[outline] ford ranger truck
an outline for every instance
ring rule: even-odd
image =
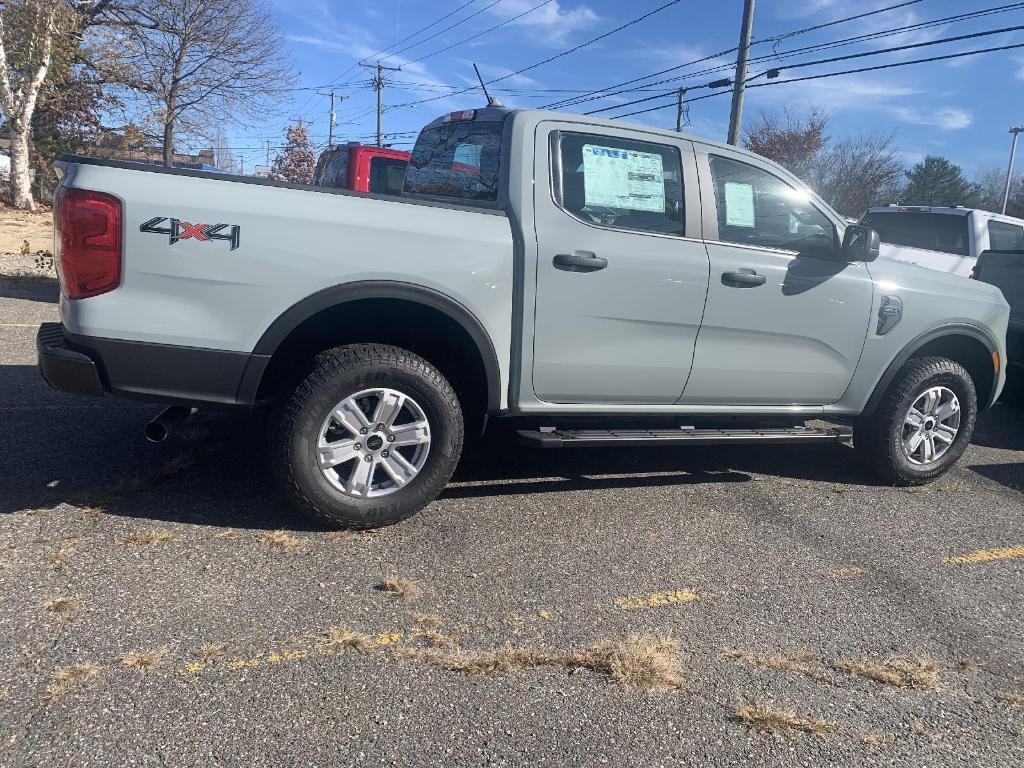
[[[393,523],[423,508],[443,490],[460,458],[465,437],[500,419],[537,447],[616,447],[853,441],[856,454],[885,484],[923,484],[947,471],[966,450],[979,411],[992,405],[1003,385],[1008,305],[994,286],[892,261],[877,261],[879,236],[864,225],[849,224],[788,171],[748,151],[682,134],[572,114],[491,107],[457,112],[430,122],[418,136],[399,197],[73,157],[61,161],[55,217],[61,324],[43,324],[37,342],[41,374],[57,390],[146,400],[168,406],[146,428],[156,440],[196,408],[271,409],[271,462],[299,508],[333,525],[363,528]],[[835,428],[812,428],[807,421],[835,422]]]

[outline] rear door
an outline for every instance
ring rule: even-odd
[[[705,217],[704,224],[711,269],[707,305],[697,341],[693,371],[680,402],[690,404],[743,405],[814,405],[832,403],[841,398],[851,380],[864,345],[873,299],[873,285],[865,263],[846,263],[835,257],[839,244],[839,219],[826,214],[803,187],[785,176],[769,163],[724,148],[696,145]]]
[[[700,238],[699,200],[692,146],[688,141],[653,134],[646,138],[634,131],[551,121],[537,125],[534,204],[538,255],[533,364],[533,387],[539,399],[557,403],[611,403],[670,404],[679,399],[691,367],[694,344],[706,298],[709,265],[707,253]]]

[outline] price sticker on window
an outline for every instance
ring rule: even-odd
[[[651,153],[586,144],[582,147],[585,202],[587,206],[614,208],[638,211],[665,212],[664,164],[662,154]]]

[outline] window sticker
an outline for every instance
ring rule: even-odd
[[[665,212],[664,164],[662,154],[585,144],[582,149],[584,174],[585,205],[625,209],[639,211]]]
[[[733,182],[725,182],[724,187],[725,194],[726,222],[727,226],[755,228],[754,193],[752,185]]]

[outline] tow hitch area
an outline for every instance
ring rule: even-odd
[[[544,448],[622,446],[747,444],[766,442],[788,444],[849,442],[852,438],[852,431],[846,428],[835,428],[821,429],[806,427],[751,429],[700,429],[683,427],[676,429],[629,429],[611,430],[589,429],[567,430],[542,428],[538,430],[520,430],[516,433],[525,444]]]

